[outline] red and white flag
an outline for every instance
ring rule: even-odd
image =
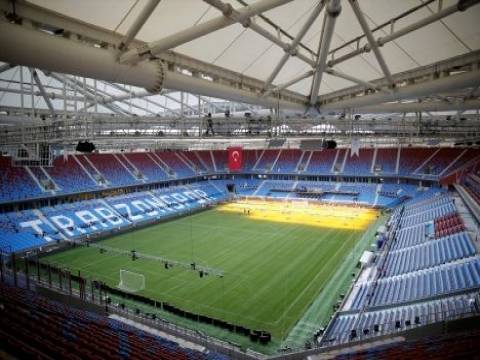
[[[241,147],[229,147],[228,150],[228,162],[229,170],[232,171],[236,171],[241,170],[241,169],[243,165],[243,148]]]

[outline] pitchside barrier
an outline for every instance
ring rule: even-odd
[[[241,335],[248,336],[251,341],[258,342],[262,344],[268,344],[271,340],[271,334],[266,331],[247,328],[240,325],[232,324],[222,320],[186,311],[166,302],[160,302],[136,293],[129,291],[125,291],[118,288],[113,288],[103,283],[99,283],[102,291],[106,294],[110,294],[125,300],[125,301],[130,300],[164,310],[173,314],[196,322],[215,326],[224,330]],[[124,309],[125,305],[121,303],[119,307]]]

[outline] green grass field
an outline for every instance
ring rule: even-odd
[[[220,319],[250,328],[270,331],[277,341],[281,341],[318,295],[324,285],[335,273],[365,230],[349,230],[252,219],[242,214],[224,212],[214,209],[186,217],[159,224],[103,240],[100,244],[120,249],[131,250],[185,262],[194,261],[199,264],[224,270],[225,274],[223,278],[210,275],[200,278],[198,273],[178,267],[166,270],[162,263],[152,260],[141,259],[134,261],[126,255],[110,253],[100,254],[98,249],[91,247],[77,247],[42,258],[42,260],[76,271],[80,270],[83,276],[104,281],[111,286],[118,286],[120,268],[145,275],[146,288],[139,293],[188,311]]]

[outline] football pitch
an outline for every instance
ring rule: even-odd
[[[377,211],[369,209],[299,203],[250,201],[224,204],[212,209],[112,237],[97,243],[102,246],[161,257],[189,264],[193,262],[199,265],[222,270],[223,277],[210,274],[200,278],[199,273],[176,265],[166,269],[163,263],[155,260],[142,258],[132,261],[130,256],[111,251],[100,253],[97,247],[78,247],[46,256],[41,260],[75,271],[80,271],[82,276],[106,282],[111,287],[119,286],[121,269],[143,275],[146,288],[137,293],[159,301],[166,302],[182,310],[207,316],[252,329],[269,331],[279,343],[284,338],[313,302],[329,279],[333,277],[366,230],[377,218]]]

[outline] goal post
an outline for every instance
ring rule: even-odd
[[[117,287],[121,290],[129,292],[137,292],[145,289],[145,277],[143,274],[132,272],[127,270],[121,269],[120,272],[120,281]]]

